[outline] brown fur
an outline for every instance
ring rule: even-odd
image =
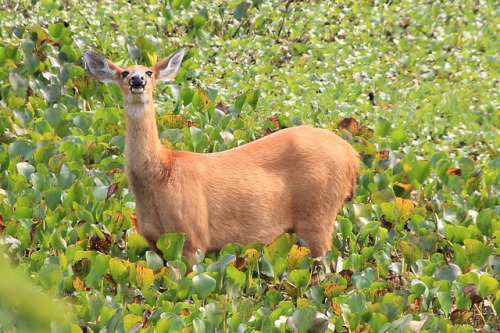
[[[158,79],[173,80],[180,64],[178,59],[168,77],[162,76],[161,72],[170,64],[171,58],[162,59],[155,67],[132,66],[125,69],[131,73],[139,73],[146,77],[145,71],[153,71],[153,77],[147,80],[143,97],[132,94],[127,80],[123,80],[121,74],[123,70],[107,59],[108,68],[102,62],[105,58],[87,50],[85,56],[90,72],[98,79],[105,82],[116,81],[120,86],[124,95],[126,113],[126,148],[125,153],[126,173],[136,201],[139,232],[145,237],[152,248],[158,252],[155,243],[162,234],[168,232],[183,232],[187,234],[184,254],[192,264],[197,248],[205,252],[218,250],[226,243],[235,242],[246,244],[253,242],[268,243],[284,232],[293,231],[309,245],[312,256],[323,256],[331,248],[331,239],[335,218],[344,200],[352,195],[356,182],[359,166],[358,154],[347,142],[328,130],[302,126],[282,130],[258,140],[224,152],[205,154],[168,150],[163,148],[158,137],[153,100],[153,89]]]

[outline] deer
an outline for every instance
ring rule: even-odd
[[[123,93],[125,116],[125,172],[136,204],[137,230],[145,238],[152,250],[163,256],[155,244],[163,233],[186,233],[183,254],[192,265],[196,263],[196,253],[199,249],[205,253],[215,252],[228,243],[239,243],[244,245],[255,242],[267,244],[285,232],[294,233],[309,248],[311,257],[323,257],[330,248],[336,217],[343,203],[354,195],[359,169],[359,155],[349,143],[329,130],[304,125],[283,129],[259,139],[222,152],[208,153],[198,153],[168,149],[163,146],[159,138],[153,92],[157,82],[173,82],[181,66],[186,50],[181,49],[151,66],[133,65],[123,69],[100,54],[90,50],[83,52],[89,73],[97,80],[106,83],[116,82]]]

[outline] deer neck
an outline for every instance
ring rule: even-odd
[[[155,110],[152,97],[141,103],[134,103],[125,101],[126,121],[125,159],[126,170],[140,174],[147,174],[149,169],[158,167],[158,163],[163,160],[162,153],[164,149],[159,138],[155,115]]]

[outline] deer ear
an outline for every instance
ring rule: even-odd
[[[154,67],[156,74],[156,79],[159,81],[163,81],[170,82],[174,80],[177,74],[182,62],[184,56],[187,51],[186,49],[182,49],[168,57],[163,59],[157,63]]]
[[[108,83],[116,81],[117,73],[121,72],[121,68],[103,56],[93,51],[88,50],[84,52],[84,58],[88,69],[92,76],[93,76],[99,81]]]

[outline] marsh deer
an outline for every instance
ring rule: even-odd
[[[180,50],[151,67],[135,65],[123,69],[94,51],[85,51],[84,56],[89,71],[100,82],[116,82],[123,92],[126,120],[125,171],[135,198],[138,230],[145,237],[152,249],[161,255],[155,243],[164,232],[182,232],[187,235],[183,253],[191,263],[195,263],[195,253],[197,249],[207,252],[216,251],[226,243],[235,242],[246,244],[253,242],[268,243],[284,232],[295,232],[310,248],[312,257],[323,256],[330,248],[335,218],[343,202],[354,193],[359,165],[358,154],[348,143],[329,130],[303,126],[285,129],[245,145],[222,152],[203,154],[165,149],[160,142],[155,115],[153,90],[158,81],[173,81],[181,65],[185,50]]]

